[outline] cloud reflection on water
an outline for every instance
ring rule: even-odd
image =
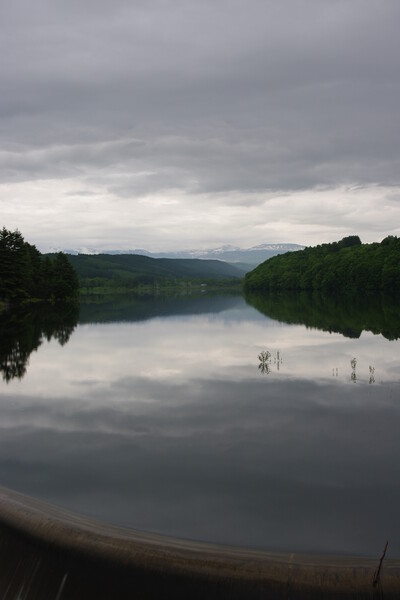
[[[204,540],[284,550],[342,552],[378,555],[384,540],[389,537],[391,555],[400,555],[400,529],[397,509],[400,503],[399,370],[397,359],[398,343],[364,332],[358,340],[269,320],[240,300],[217,314],[197,314],[154,318],[147,321],[80,325],[64,348],[53,341],[43,343],[39,352],[31,355],[29,370],[23,380],[1,385],[0,420],[0,466],[1,484],[107,521],[137,528]],[[258,354],[265,349],[283,356],[281,368],[263,376],[258,370]],[[357,384],[351,382],[351,360],[357,356]],[[368,385],[369,364],[375,365],[375,385]]]
[[[133,377],[124,379],[100,396],[98,406],[91,395],[78,399],[64,398],[62,402],[24,397],[18,407],[11,396],[3,398],[0,467],[3,484],[111,522],[192,538],[280,549],[343,551],[375,554],[383,538],[390,537],[392,552],[400,552],[400,532],[397,515],[400,496],[398,476],[400,461],[398,383],[379,386],[341,386],[297,380],[279,381],[246,380],[241,382],[194,380],[189,390],[186,385],[154,382]],[[142,393],[141,401],[134,401],[138,388]]]

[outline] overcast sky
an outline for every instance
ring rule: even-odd
[[[0,39],[0,225],[21,231],[26,240],[45,250],[51,247],[143,248],[158,250],[213,247],[228,243],[245,247],[268,242],[291,242],[310,245],[358,233],[364,242],[379,241],[388,234],[400,235],[400,1],[394,0],[38,0],[16,0],[0,3],[1,34]]]

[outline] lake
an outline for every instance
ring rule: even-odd
[[[281,551],[356,554],[379,556],[387,538],[390,556],[400,556],[400,386],[399,303],[381,297],[339,300],[302,295],[244,299],[241,295],[214,295],[206,293],[192,296],[115,298],[105,302],[95,298],[81,306],[79,318],[73,311],[61,319],[47,315],[2,317],[1,330],[0,435],[0,484],[105,522],[184,538]]]

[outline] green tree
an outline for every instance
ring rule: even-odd
[[[67,257],[64,253],[60,252],[56,254],[52,267],[53,272],[51,290],[51,294],[56,300],[65,299],[73,299],[77,297],[79,290],[79,281],[76,272],[70,263]]]
[[[287,253],[271,258],[246,275],[244,282],[244,289],[248,291],[265,290],[315,290],[335,292],[344,291],[375,291],[380,290],[391,291],[400,290],[400,239],[393,236],[386,238],[380,243],[362,244],[357,236],[350,236],[338,242],[318,246],[314,248],[307,248],[302,251]]]
[[[5,300],[12,300],[29,296],[29,289],[32,283],[32,272],[29,251],[20,232],[18,230],[11,232],[4,227],[0,232],[0,297]]]
[[[33,298],[47,300],[73,300],[77,298],[79,290],[79,281],[76,273],[65,254],[59,252],[52,261],[49,257],[43,257],[34,245],[25,242],[23,237],[18,230],[11,232],[4,227],[0,232],[0,299],[14,303],[26,299]]]

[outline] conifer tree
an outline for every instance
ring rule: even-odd
[[[0,231],[0,299],[7,302],[17,302],[21,300],[32,298],[47,300],[73,300],[77,298],[79,289],[79,283],[77,275],[66,255],[59,252],[52,261],[49,257],[43,257],[34,245],[25,242],[21,233],[17,230],[13,232],[3,227]]]

